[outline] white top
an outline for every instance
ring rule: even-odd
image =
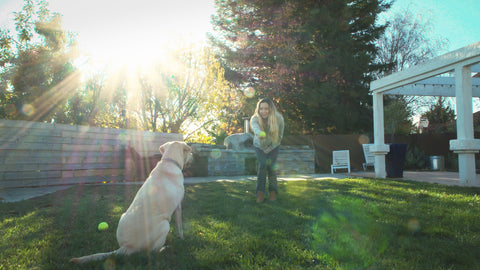
[[[258,116],[254,115],[251,119],[250,122],[254,135],[253,143],[254,147],[261,149],[264,153],[268,153],[280,145],[283,137],[284,129],[284,120],[282,115],[278,113],[277,112],[276,118],[277,116],[278,132],[279,132],[278,137],[278,141],[273,143],[272,139],[268,136],[264,137],[266,138],[260,139],[259,134],[261,131]]]

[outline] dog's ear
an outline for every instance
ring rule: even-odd
[[[164,143],[166,144],[161,145],[159,148],[160,153],[163,155],[164,154],[166,149],[165,149],[167,144],[169,143]]]
[[[189,145],[185,144],[184,147],[184,152],[189,153],[191,153],[192,149]]]

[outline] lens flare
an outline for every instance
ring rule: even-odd
[[[418,232],[420,229],[420,225],[418,220],[416,219],[410,219],[407,224],[407,229],[411,232]]]
[[[271,159],[267,159],[266,161],[266,165],[269,166],[272,164],[272,160]]]
[[[244,92],[245,96],[249,98],[250,98],[254,97],[255,93],[255,90],[251,87],[249,87],[245,89]]]
[[[120,133],[118,136],[118,141],[122,142],[122,143],[126,144],[128,143],[128,139],[126,133]]]
[[[368,144],[370,141],[369,137],[365,135],[360,135],[358,139],[359,143],[362,144]]]
[[[22,106],[22,110],[21,110],[24,115],[29,116],[33,115],[34,111],[34,107],[30,104],[25,104]]]
[[[272,167],[272,168],[274,171],[278,171],[279,167],[277,163],[275,163]]]
[[[103,268],[106,270],[113,270],[117,267],[116,266],[115,260],[108,258],[110,259],[106,259],[103,265]]]
[[[221,153],[219,149],[213,149],[210,154],[210,155],[213,159],[217,159],[221,157],[222,154]]]

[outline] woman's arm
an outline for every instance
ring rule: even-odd
[[[253,132],[255,136],[259,136],[259,134],[261,131],[259,122],[258,117],[254,115],[254,116],[251,117],[250,124]]]

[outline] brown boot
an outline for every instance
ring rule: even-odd
[[[261,203],[264,202],[264,192],[260,191],[257,192],[257,197],[256,201],[257,203]]]
[[[272,201],[276,201],[277,199],[276,195],[276,191],[273,191],[269,192],[269,200]]]

